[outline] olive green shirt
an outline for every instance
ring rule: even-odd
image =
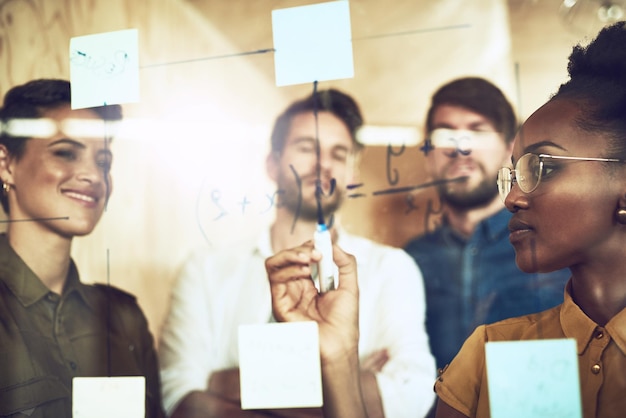
[[[566,287],[564,303],[544,312],[506,320],[492,324],[479,326],[467,340],[460,351],[436,382],[435,389],[441,400],[468,417],[488,418],[490,416],[485,353],[485,343],[489,341],[509,341],[560,338],[572,338],[576,340],[578,359],[583,418],[623,418],[626,414],[626,309],[622,310],[602,328],[594,322],[572,301],[569,282]]]
[[[51,292],[10,247],[6,235],[0,233],[0,417],[72,418],[72,377],[126,376],[146,376],[146,417],[162,417],[159,375],[153,338],[149,331],[146,320],[134,297],[118,289],[101,285],[87,285],[80,282],[75,263],[71,262],[66,284],[62,295]]]

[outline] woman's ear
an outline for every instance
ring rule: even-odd
[[[270,151],[266,158],[266,171],[268,176],[272,181],[277,182],[278,177],[279,165],[279,160],[278,162],[279,157],[278,153],[274,151]]]
[[[13,181],[11,165],[11,157],[9,152],[5,145],[0,144],[0,181],[7,184],[12,185]]]
[[[615,218],[617,222],[623,225],[626,225],[626,191],[624,191],[621,195],[619,199],[617,207],[615,213]]]

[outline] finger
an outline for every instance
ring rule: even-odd
[[[266,259],[265,263],[266,271],[270,274],[295,265],[299,266],[308,265],[311,261],[311,253],[312,247],[301,246],[292,249],[284,250]]]
[[[311,279],[311,268],[309,264],[292,264],[274,271],[268,272],[268,277],[271,285],[278,284],[282,284],[292,280],[303,279]]]
[[[357,266],[355,257],[345,252],[339,246],[335,245],[333,247],[333,258],[338,268],[339,274],[339,288],[341,288],[352,291],[354,293],[358,293],[357,274]]]

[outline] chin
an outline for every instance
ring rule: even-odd
[[[88,235],[95,229],[95,224],[84,224],[80,225],[73,225],[66,228],[61,232],[66,236],[71,237],[80,237]]]
[[[523,272],[528,273],[537,273],[541,271],[540,265],[537,261],[536,256],[532,258],[529,254],[525,255],[518,252],[515,259],[517,267]]]

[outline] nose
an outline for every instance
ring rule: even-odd
[[[322,152],[319,153],[319,157],[317,160],[317,167],[320,171],[321,174],[327,174],[331,173],[332,167],[332,156],[322,151]]]
[[[526,193],[522,192],[517,183],[514,183],[510,191],[506,197],[504,202],[505,206],[511,213],[516,213],[519,209],[528,209],[528,196]]]
[[[78,175],[79,180],[93,184],[106,183],[108,179],[109,174],[106,168],[101,166],[96,159],[89,158],[85,158],[81,163],[79,168]]]

